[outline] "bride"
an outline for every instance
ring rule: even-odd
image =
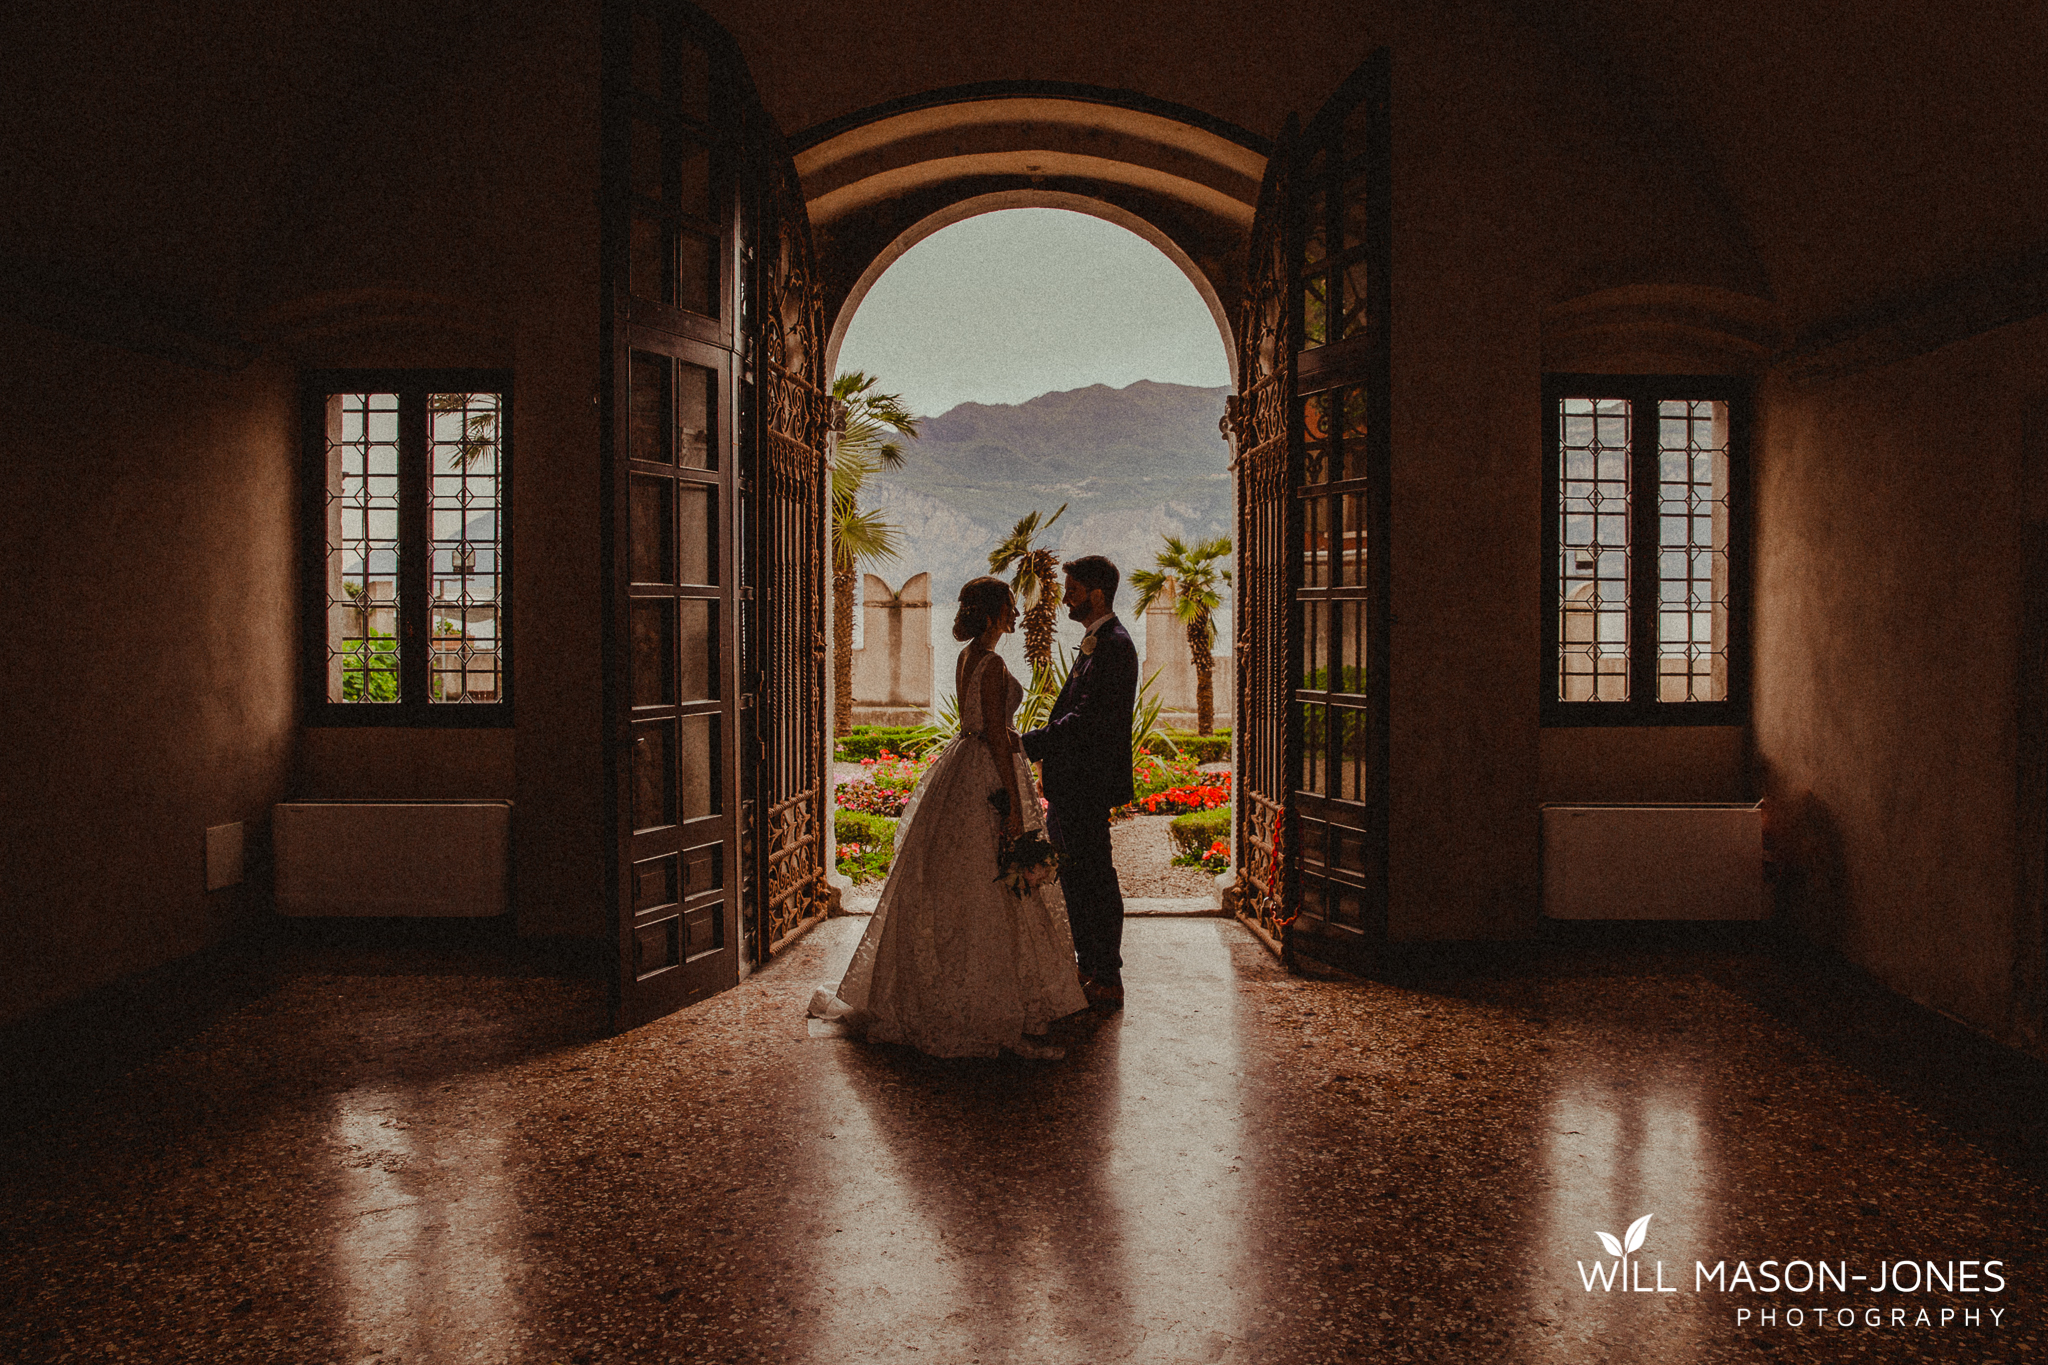
[[[905,1043],[935,1057],[996,1056],[1003,1049],[1030,1058],[1058,1059],[1064,1052],[1034,1040],[1054,1020],[1085,1008],[1064,901],[1055,881],[1018,895],[996,878],[999,838],[1043,827],[1040,800],[1011,724],[1023,691],[993,648],[1017,623],[1015,599],[1007,583],[983,576],[962,587],[953,636],[968,643],[955,666],[960,730],[926,773],[901,816],[892,868],[874,915],[837,990],[815,992],[809,1014],[843,1022],[873,1041]]]

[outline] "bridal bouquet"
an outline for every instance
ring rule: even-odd
[[[996,881],[1005,883],[1014,896],[1021,898],[1057,875],[1058,855],[1041,830],[1028,829],[1013,839],[1005,838],[999,841]]]

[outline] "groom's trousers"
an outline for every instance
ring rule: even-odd
[[[1061,856],[1059,878],[1073,934],[1080,973],[1107,985],[1121,986],[1121,944],[1124,908],[1119,881],[1112,860],[1108,807],[1053,804],[1048,813],[1047,832]]]

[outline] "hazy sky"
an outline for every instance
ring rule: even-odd
[[[932,417],[964,401],[1015,404],[1046,392],[1104,384],[1118,389],[1141,379],[1209,387],[1228,383],[1227,359],[1217,326],[1188,279],[1158,250],[1128,230],[1087,215],[1056,209],[1016,209],[981,215],[942,230],[915,246],[887,270],[860,304],[841,347],[838,371],[858,369],[880,378],[882,390],[901,394],[915,413]]]

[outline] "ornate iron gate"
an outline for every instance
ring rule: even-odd
[[[1228,412],[1236,447],[1241,583],[1239,627],[1240,861],[1249,892],[1241,904],[1247,920],[1284,950],[1363,966],[1386,934],[1388,796],[1390,241],[1389,54],[1381,49],[1355,70],[1303,131],[1292,120],[1271,161],[1254,225],[1247,293],[1238,321],[1239,391]]]
[[[1297,538],[1292,524],[1290,410],[1299,327],[1291,282],[1286,206],[1290,199],[1292,151],[1299,129],[1292,115],[1269,160],[1253,228],[1246,292],[1237,320],[1239,390],[1225,405],[1235,453],[1239,586],[1236,619],[1237,675],[1235,716],[1240,876],[1247,890],[1240,899],[1240,915],[1277,950],[1291,916],[1287,805],[1297,739],[1285,699],[1294,668],[1289,656],[1297,635],[1290,627],[1291,586],[1287,549]]]
[[[748,880],[758,887],[749,934],[752,961],[763,962],[826,913],[825,858],[830,847],[826,805],[824,593],[827,581],[825,522],[827,400],[823,383],[825,328],[808,221],[797,177],[779,135],[761,114],[755,128],[757,177],[746,236],[753,287],[746,296],[748,338],[747,411],[756,413],[746,505],[754,515],[742,576],[749,598],[748,694],[758,699],[752,714],[758,756],[747,812],[762,812],[750,843],[755,861]]]

